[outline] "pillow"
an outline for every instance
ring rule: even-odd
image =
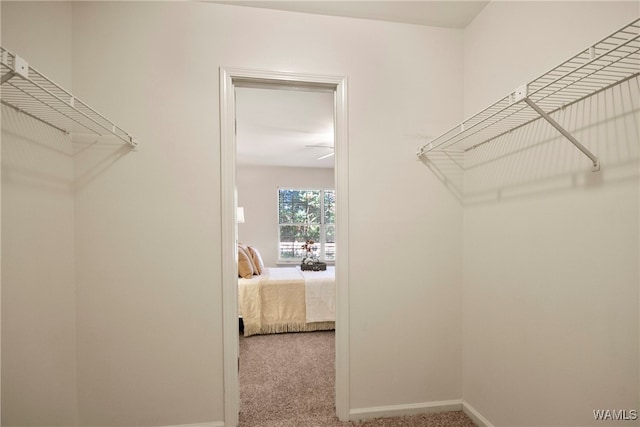
[[[243,278],[248,279],[252,277],[254,273],[253,265],[250,257],[246,251],[238,244],[238,275]]]
[[[252,256],[249,250],[248,246],[240,242],[236,243],[240,249],[241,248],[245,252],[249,259],[253,273],[251,274],[260,274],[256,272],[258,270],[256,266],[253,261]]]
[[[263,261],[259,252],[255,247],[249,246],[248,247],[248,251],[254,267],[254,272],[259,275],[263,273],[265,269]]]

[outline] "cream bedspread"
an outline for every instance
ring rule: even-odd
[[[336,293],[335,280],[335,271],[334,267],[327,267],[327,271],[301,271],[305,281],[306,320],[308,323],[315,322],[322,322],[335,321],[335,297]]]
[[[260,334],[330,329],[334,329],[335,313],[335,272],[333,267],[329,267],[323,272],[314,272],[302,271],[297,267],[290,268],[268,268],[262,275],[247,279],[238,279],[239,297],[239,312],[243,319],[245,336]]]

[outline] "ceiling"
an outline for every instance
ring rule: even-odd
[[[237,159],[239,165],[258,165],[333,168],[334,158],[317,159],[332,152],[333,140],[333,93],[285,89],[236,87]],[[314,1],[310,0],[284,1],[236,1],[211,1],[217,3],[318,14],[452,28],[465,28],[489,2],[485,1],[410,1],[398,0],[376,1]]]
[[[274,1],[259,1],[230,0],[213,2],[226,4],[325,15],[369,19],[411,24],[464,29],[490,1],[452,1],[388,0],[384,1],[352,0],[339,1],[333,0],[318,1],[308,0]]]
[[[333,152],[334,136],[333,118],[334,114],[334,92],[284,89],[236,87],[236,124],[237,162],[241,165],[265,165],[276,166],[334,168],[334,157],[320,158]]]

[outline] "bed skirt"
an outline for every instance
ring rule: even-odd
[[[264,324],[260,327],[245,323],[244,326],[244,336],[247,337],[252,335],[297,332],[307,332],[318,331],[335,330],[335,321],[328,321],[326,322],[320,322],[304,323],[294,322],[290,323]]]

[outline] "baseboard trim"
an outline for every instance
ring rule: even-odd
[[[164,427],[224,427],[224,423],[223,421],[219,421],[217,422],[211,422],[199,423],[191,424],[175,425],[171,425],[161,426]],[[17,426],[6,426],[9,427],[19,427]],[[47,426],[38,426],[41,427],[49,427]]]
[[[224,423],[223,421],[220,421],[216,422],[212,422],[200,423],[183,425],[167,426],[163,426],[166,427],[224,427]]]
[[[434,412],[457,411],[462,410],[462,400],[449,400],[443,401],[426,402],[411,404],[395,405],[375,407],[351,409],[349,420],[356,421],[374,418],[411,415]]]
[[[478,412],[478,411],[465,401],[462,401],[462,409],[465,414],[479,427],[494,427],[494,425]]]

